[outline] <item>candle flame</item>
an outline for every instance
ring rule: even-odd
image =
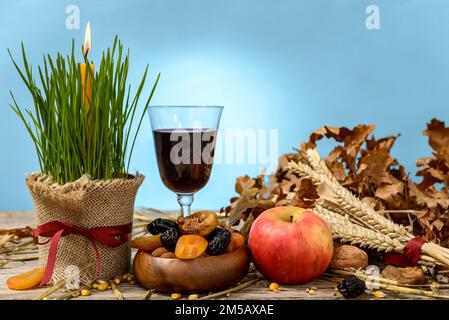
[[[86,58],[91,49],[91,33],[90,22],[88,22],[86,27],[85,34],[85,38],[83,48],[83,53]]]

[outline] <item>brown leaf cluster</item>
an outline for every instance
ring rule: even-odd
[[[433,151],[430,157],[417,160],[418,171],[411,178],[400,163],[391,155],[391,151],[399,135],[376,139],[373,134],[375,125],[358,125],[353,128],[324,126],[311,134],[308,141],[301,144],[301,148],[292,153],[285,154],[280,157],[278,171],[267,181],[264,175],[253,178],[246,176],[237,178],[236,189],[239,196],[231,199],[231,205],[223,209],[230,216],[233,224],[237,224],[241,219],[246,220],[251,214],[253,219],[267,208],[282,205],[295,205],[309,209],[318,197],[317,191],[312,181],[289,174],[287,167],[289,160],[307,162],[304,150],[316,147],[318,142],[325,138],[334,140],[336,144],[334,148],[325,159],[327,165],[341,184],[353,192],[376,210],[382,210],[396,222],[411,226],[415,234],[420,235],[425,239],[437,242],[445,246],[449,245],[449,131],[444,122],[432,119],[424,133]]]

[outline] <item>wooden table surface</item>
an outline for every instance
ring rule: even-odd
[[[220,299],[240,299],[244,300],[261,299],[344,299],[335,289],[335,283],[322,279],[318,279],[303,285],[293,286],[282,286],[280,292],[273,292],[265,287],[263,281],[254,284],[244,289],[232,293],[227,297],[225,296]],[[10,276],[30,270],[38,264],[37,260],[23,262],[10,262],[0,268],[0,299],[32,299],[37,297],[49,288],[43,288],[24,291],[13,291],[8,289],[6,285],[6,281]],[[32,212],[0,212],[0,228],[8,228],[30,226],[34,226],[34,218]],[[121,283],[118,287],[123,294],[125,299],[141,299],[147,290],[139,285],[131,285],[127,283]],[[116,299],[111,290],[100,292],[92,289],[92,294],[87,297],[78,297],[75,299]],[[388,291],[383,292],[387,295],[382,299],[412,299],[423,298],[418,296],[396,294]],[[147,210],[143,210],[138,212],[148,216],[155,217],[163,216],[167,217],[170,213],[164,213]],[[170,299],[169,295],[154,293],[150,299]],[[371,294],[365,293],[358,299],[375,299]],[[64,292],[59,291],[50,297],[55,298]],[[314,287],[311,295],[307,289]]]

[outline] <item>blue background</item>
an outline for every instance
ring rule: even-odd
[[[26,210],[32,208],[32,203],[24,182],[24,173],[38,170],[38,165],[31,142],[19,120],[8,107],[10,88],[15,93],[21,105],[31,106],[31,100],[8,58],[6,48],[11,48],[15,57],[20,58],[20,41],[24,41],[32,65],[42,62],[43,53],[69,52],[72,37],[80,46],[84,38],[84,26],[90,19],[93,35],[92,61],[99,61],[100,51],[110,45],[116,33],[131,51],[131,83],[136,84],[146,63],[150,63],[152,80],[159,71],[162,75],[153,104],[217,104],[225,106],[221,128],[279,128],[279,153],[286,152],[307,138],[308,134],[322,125],[351,126],[360,123],[373,123],[377,125],[376,136],[402,133],[393,153],[413,173],[415,159],[430,154],[425,137],[420,134],[431,117],[449,120],[449,2],[445,0],[282,0],[230,0],[222,1],[200,0],[56,1],[2,0],[0,16],[0,210]],[[146,118],[137,144],[131,168],[143,172],[147,178],[138,195],[137,205],[164,209],[177,208],[174,195],[161,184],[156,166],[149,122]],[[209,183],[196,197],[194,208],[218,208],[226,204],[233,193],[235,177],[244,173],[255,174],[261,169],[256,166],[216,165]],[[381,30],[365,29],[365,8],[371,4],[379,5],[381,17]],[[65,7],[70,4],[78,5],[81,13],[81,29],[67,30]]]

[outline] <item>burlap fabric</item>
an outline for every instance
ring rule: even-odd
[[[50,178],[38,173],[26,175],[26,183],[31,193],[35,208],[37,226],[57,220],[85,228],[116,226],[130,224],[133,220],[134,204],[137,191],[144,179],[143,175],[132,176],[128,179],[115,179],[104,181],[92,180],[87,175],[74,182],[61,185],[57,184]],[[68,266],[76,266],[81,269],[90,263],[95,262],[96,257],[94,248],[91,242],[83,235],[71,234],[61,238],[59,242],[55,266],[51,283],[55,283],[66,278]],[[130,252],[129,244],[125,243],[115,248],[110,248],[97,242],[100,258],[100,274],[95,274],[95,263],[88,271],[89,279],[80,280],[110,279],[129,270]],[[46,266],[49,244],[39,245],[39,260],[41,265]],[[39,242],[49,239],[40,237]]]

